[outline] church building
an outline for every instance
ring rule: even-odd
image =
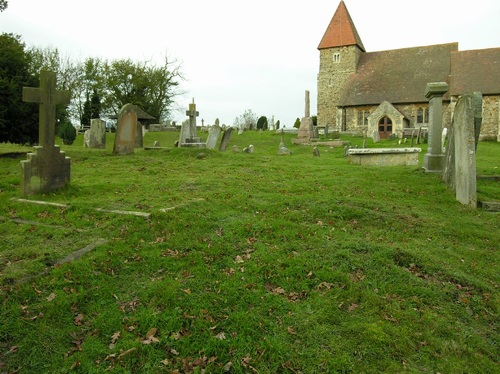
[[[404,129],[424,127],[428,126],[428,100],[425,96],[426,84],[433,82],[446,82],[450,88],[443,98],[443,125],[450,127],[453,109],[459,96],[467,93],[481,92],[483,96],[483,119],[480,140],[500,140],[500,48],[462,51],[458,51],[458,43],[453,43],[374,52],[367,53],[343,0],[339,5],[318,47],[320,54],[320,65],[317,83],[318,101],[317,106],[318,125],[328,126],[330,130],[359,133],[367,132],[368,136],[373,136],[377,131],[382,139],[391,136],[402,136]]]

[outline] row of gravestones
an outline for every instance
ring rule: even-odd
[[[428,152],[424,158],[424,168],[430,172],[442,173],[444,179],[456,193],[457,201],[475,208],[477,204],[476,175],[476,151],[481,122],[482,95],[478,93],[461,96],[456,105],[446,155],[443,154],[442,139],[442,98],[449,88],[445,82],[428,83],[425,96],[430,99],[429,138]],[[40,104],[39,130],[39,146],[34,147],[34,153],[28,153],[27,160],[21,161],[21,193],[25,195],[40,192],[46,192],[66,186],[70,181],[70,160],[55,144],[56,104],[68,104],[70,97],[70,91],[56,90],[56,76],[54,72],[42,71],[40,75],[40,88],[23,87],[23,100],[27,102],[36,102]],[[133,153],[137,141],[138,125],[137,113],[133,104],[127,104],[120,110],[113,153],[118,154]],[[189,144],[189,139],[196,143],[196,117],[198,113],[193,101],[187,113],[190,117],[189,130],[182,129],[178,146]],[[205,146],[209,148],[215,148],[222,129],[217,125],[213,127]],[[233,129],[229,128],[225,132],[219,150],[225,150]],[[283,134],[279,152],[290,154],[284,145]],[[106,131],[101,122],[99,131]],[[94,139],[91,128],[88,138]],[[306,117],[307,115],[307,94],[306,96]],[[139,133],[142,139],[142,129]]]

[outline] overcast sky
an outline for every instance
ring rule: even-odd
[[[304,116],[304,91],[311,91],[311,115],[316,114],[317,76],[319,65],[319,53],[317,47],[340,1],[336,0],[255,0],[249,1],[227,0],[134,0],[9,0],[9,8],[0,14],[0,32],[12,32],[20,35],[27,46],[58,48],[63,55],[79,61],[91,56],[106,59],[130,58],[135,61],[150,60],[161,62],[166,54],[182,62],[182,71],[186,79],[181,85],[186,94],[177,100],[178,111],[174,113],[174,119],[182,121],[189,102],[194,98],[204,124],[211,124],[219,117],[221,124],[232,125],[235,118],[249,108],[258,115],[273,116],[287,127],[292,127],[295,118]],[[452,0],[344,0],[367,52],[453,42],[458,42],[460,50],[491,48],[500,47],[500,0],[476,0],[472,1]]]

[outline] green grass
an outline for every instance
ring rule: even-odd
[[[267,132],[246,132],[242,135],[234,134],[226,153],[196,149],[138,150],[130,156],[112,156],[113,134],[109,134],[106,150],[83,149],[81,134],[73,146],[61,146],[72,160],[71,185],[67,189],[27,198],[65,204],[66,208],[19,202],[19,158],[0,157],[0,286],[0,372],[81,373],[199,373],[237,372],[282,373],[393,373],[397,372],[488,373],[498,371],[498,309],[500,221],[498,214],[463,207],[437,176],[422,172],[418,167],[374,168],[348,164],[341,148],[320,147],[321,157],[313,157],[311,147],[291,145],[292,134],[284,136],[292,156],[277,156],[280,137]],[[478,174],[498,174],[499,143],[480,143],[478,157]],[[144,145],[151,145],[158,139],[163,146],[172,147],[178,133],[147,133]],[[102,239],[106,241],[70,263],[56,264],[67,255]],[[499,198],[498,184],[477,183],[481,198]],[[98,211],[97,208],[151,213],[151,219]],[[238,144],[239,149],[254,144],[255,154],[233,153],[231,147]],[[30,149],[1,144],[0,154]],[[363,139],[352,137],[350,143],[361,145]],[[380,146],[394,146],[389,139]]]

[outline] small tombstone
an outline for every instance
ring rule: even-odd
[[[116,133],[114,146],[113,153],[115,154],[122,155],[134,153],[135,144],[136,140],[137,124],[137,114],[134,106],[130,103],[125,105],[120,109]]]
[[[239,151],[239,147],[236,145],[235,144],[232,148],[232,152],[234,153],[238,153]]]
[[[375,129],[372,133],[372,138],[374,142],[375,143],[381,142],[380,141],[380,135],[378,131],[376,130]]]
[[[161,147],[160,142],[157,140],[155,141],[153,146],[156,147]]]
[[[313,156],[318,157],[320,156],[320,152],[318,148],[316,147],[314,147],[313,150]]]
[[[281,140],[278,151],[278,155],[289,155],[292,153],[286,146],[284,140],[284,132],[282,129],[281,134]]]
[[[225,151],[230,140],[233,130],[233,129],[231,126],[224,131],[220,146],[219,147],[219,151]]]
[[[249,146],[244,148],[243,151],[245,153],[254,153],[254,147],[253,145],[249,145]]]
[[[21,161],[21,193],[24,195],[40,192],[47,192],[70,185],[70,158],[66,156],[55,143],[56,104],[67,104],[70,99],[70,91],[56,90],[56,73],[43,70],[40,74],[40,88],[23,87],[22,97],[24,102],[40,103],[39,120],[39,146],[35,147],[35,153],[28,153],[28,160]]]
[[[215,125],[210,127],[209,129],[209,133],[206,144],[206,148],[209,149],[215,149],[221,132],[221,127],[217,124]]]

